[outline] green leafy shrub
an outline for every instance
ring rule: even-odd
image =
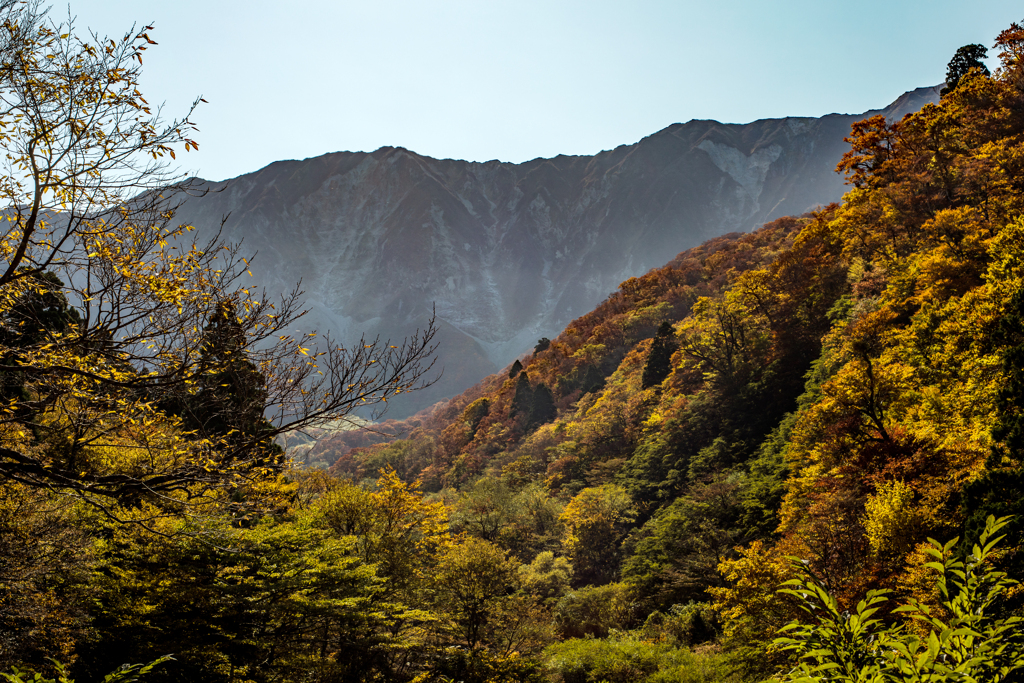
[[[643,627],[642,631],[646,639],[661,642],[668,642],[681,646],[691,647],[715,640],[722,635],[721,617],[711,604],[706,602],[689,602],[691,603],[673,605],[664,613],[656,611],[649,615]]]
[[[14,666],[9,673],[0,672],[0,678],[7,683],[74,683],[73,679],[69,678],[69,673],[63,663],[51,659],[57,677],[54,679],[48,678],[41,673],[30,670],[23,671]],[[134,683],[162,663],[173,659],[169,654],[146,664],[125,664],[104,677],[103,683]]]
[[[907,616],[912,622],[888,625],[876,616],[887,600],[886,591],[870,591],[853,612],[841,611],[836,600],[801,562],[796,565],[799,577],[787,582],[781,592],[796,597],[800,608],[814,619],[812,624],[791,623],[782,629],[787,634],[775,640],[776,644],[799,655],[800,663],[780,680],[807,683],[819,681],[904,681],[908,682],[971,681],[990,683],[1019,680],[1019,672],[1024,669],[1024,618],[999,614],[1005,592],[1018,583],[990,566],[993,551],[1003,536],[995,536],[1008,522],[1008,518],[989,517],[979,540],[965,560],[956,559],[957,538],[943,545],[931,539],[928,553],[937,559],[925,566],[937,572],[941,612],[913,599],[892,611]]]
[[[431,670],[414,678],[412,683],[543,683],[537,663],[514,652],[502,655],[495,655],[479,649],[467,650],[460,648],[449,648],[440,653]]]
[[[530,594],[547,602],[556,601],[564,595],[569,588],[572,575],[572,565],[565,557],[557,557],[550,551],[545,551],[538,554],[530,564],[520,566],[518,570],[520,583]]]
[[[590,586],[567,593],[556,604],[553,615],[556,627],[563,638],[604,637],[608,635],[610,629],[623,629],[628,627],[631,617],[633,602],[629,586],[622,583],[612,583],[601,586]]]
[[[733,680],[722,655],[715,653],[696,653],[667,644],[647,642],[628,634],[619,634],[609,639],[573,639],[547,647],[543,656],[543,664],[549,679],[557,683],[698,683]]]

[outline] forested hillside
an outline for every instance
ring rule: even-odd
[[[176,217],[206,235],[219,231],[229,241],[241,241],[254,258],[253,281],[273,292],[289,292],[300,279],[309,311],[296,329],[329,334],[347,344],[361,336],[398,339],[409,334],[437,311],[439,381],[424,391],[394,398],[388,411],[402,418],[458,394],[528,350],[538,337],[553,337],[576,318],[595,307],[624,280],[664,264],[682,250],[730,231],[747,231],[773,219],[837,201],[844,192],[843,178],[832,171],[845,150],[844,137],[861,114],[831,114],[819,118],[791,117],[734,124],[697,120],[671,125],[636,142],[590,156],[563,156],[517,163],[433,159],[402,148],[385,147],[372,152],[336,152],[309,159],[281,161],[240,177],[218,183],[194,182]],[[895,119],[938,99],[938,87],[912,90],[876,113]]]
[[[854,125],[840,168],[852,185],[842,204],[709,241],[622,287],[553,340],[539,339],[533,353],[433,411],[406,421],[407,438],[343,450],[347,432],[304,447],[305,461],[334,461],[328,469],[290,464],[275,441],[347,420],[358,405],[381,403],[421,386],[434,326],[402,345],[317,346],[315,337],[289,337],[298,305],[294,299],[272,302],[245,285],[248,264],[226,245],[189,242],[190,227],[177,227],[149,161],[192,147],[188,119],[158,127],[137,87],[146,28],[117,41],[79,42],[70,26],[51,24],[36,4],[0,3],[2,18],[0,87],[14,105],[0,115],[12,159],[0,292],[0,668],[7,680],[258,682],[284,681],[655,682],[794,680],[1018,680],[1024,661],[1021,621],[1024,517],[1024,488],[1024,28],[1015,24],[997,38],[1003,68],[991,76],[969,59],[938,103],[893,123],[878,115]]]
[[[639,628],[696,612],[716,625],[703,635],[750,667],[746,675],[765,676],[785,666],[785,656],[770,646],[776,630],[798,614],[776,590],[791,575],[787,557],[802,557],[841,604],[850,607],[871,588],[929,601],[927,539],[962,537],[961,551],[978,538],[987,516],[1022,513],[1020,436],[1021,260],[1024,231],[1020,158],[1024,119],[1020,32],[1014,28],[999,37],[1003,67],[994,78],[973,69],[937,104],[891,125],[878,116],[854,125],[840,168],[852,186],[844,201],[810,216],[780,219],[748,235],[728,235],[686,252],[665,267],[628,281],[595,311],[575,321],[555,341],[541,340],[529,357],[428,414],[387,426],[406,432],[409,438],[350,451],[344,438],[322,440],[308,458],[334,463],[331,472],[359,481],[385,466],[443,496],[475,522],[467,528],[528,562],[541,549],[564,555],[572,566],[573,601],[601,592],[606,621],[590,633]],[[559,542],[523,545],[518,497],[539,490],[560,510]],[[1021,523],[1013,520],[1001,564],[1019,578]],[[614,618],[616,600],[630,606]]]

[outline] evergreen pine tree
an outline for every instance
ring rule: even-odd
[[[271,425],[263,413],[267,398],[265,379],[256,366],[245,355],[246,342],[244,330],[237,319],[233,301],[220,301],[205,329],[199,364],[204,368],[199,390],[166,407],[172,412],[181,416],[185,427],[213,441],[221,443],[226,450],[255,447],[273,464],[280,459],[283,450],[270,438],[259,438],[272,430]]]
[[[64,285],[56,274],[44,272],[32,277],[34,289],[24,295],[0,320],[0,345],[8,349],[24,349],[45,343],[49,334],[65,332],[82,321],[77,310],[71,306],[62,291]],[[28,378],[24,371],[0,371],[0,399],[9,399],[21,396]],[[16,366],[19,353],[15,350],[4,355],[0,361],[5,366]]]
[[[998,395],[997,404],[999,416],[992,430],[995,445],[993,455],[1000,460],[1010,460],[1020,467],[1024,462],[1024,290],[1018,290],[1011,300],[1007,312],[1000,321],[999,328],[1000,335],[1007,346],[1003,356],[1003,365],[1007,378],[1006,383]]]
[[[516,377],[523,371],[523,367],[521,362],[516,358],[509,371],[508,376],[511,380]]]
[[[960,47],[947,65],[946,86],[941,91],[942,95],[955,90],[961,79],[973,68],[979,69],[987,77],[991,73],[982,60],[987,57],[987,48],[980,44],[971,44]]]
[[[533,392],[533,403],[529,423],[530,428],[545,424],[555,419],[557,415],[557,410],[551,390],[542,382],[536,386]]]
[[[674,337],[674,330],[671,324],[666,321],[661,324],[653,341],[642,376],[642,387],[647,388],[661,384],[671,371],[671,358],[678,347]]]
[[[511,417],[524,416],[528,421],[532,414],[534,401],[534,393],[529,381],[527,373],[523,370],[519,375],[515,387],[515,391],[510,408],[510,413]]]

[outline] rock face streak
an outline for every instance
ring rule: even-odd
[[[303,161],[278,161],[259,171],[225,182],[207,184],[220,192],[189,200],[176,219],[212,231],[226,215],[223,237],[257,253],[253,269],[259,283],[271,292],[290,291],[300,279],[311,314],[302,321],[304,328],[331,331],[339,339],[350,344],[362,333],[394,339],[408,335],[429,316],[432,305],[441,321],[439,365],[444,367],[444,377],[430,390],[409,396],[390,416],[399,417],[455,394],[527,351],[541,336],[553,337],[570,321],[591,309],[626,279],[663,264],[683,250],[725,232],[746,231],[783,215],[798,214],[842,197],[844,180],[833,172],[852,122],[870,114],[883,113],[894,119],[938,99],[936,88],[923,88],[903,96],[883,111],[824,117],[763,120],[744,125],[720,124],[712,120],[675,124],[638,142],[591,156],[561,156],[518,164],[494,161],[477,163],[420,156],[402,148],[382,148],[372,153],[339,152]]]

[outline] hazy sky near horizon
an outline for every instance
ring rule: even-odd
[[[206,99],[195,114],[200,150],[181,156],[188,170],[215,181],[254,171],[277,159],[300,159],[336,151],[371,151],[382,146],[401,146],[432,157],[518,162],[561,154],[589,154],[636,141],[671,124],[699,118],[741,123],[763,118],[861,112],[884,106],[909,89],[940,83],[955,49],[970,42],[990,46],[1000,30],[1024,18],[1024,6],[1005,0],[889,0],[696,0],[611,2],[606,0],[376,0],[365,2],[307,0],[287,8],[278,0],[71,0],[77,28],[117,37],[135,24],[155,24],[152,36],[159,44],[145,53],[143,92],[151,102],[165,102],[168,117],[183,112],[197,95]],[[50,14],[66,16],[57,4]]]

